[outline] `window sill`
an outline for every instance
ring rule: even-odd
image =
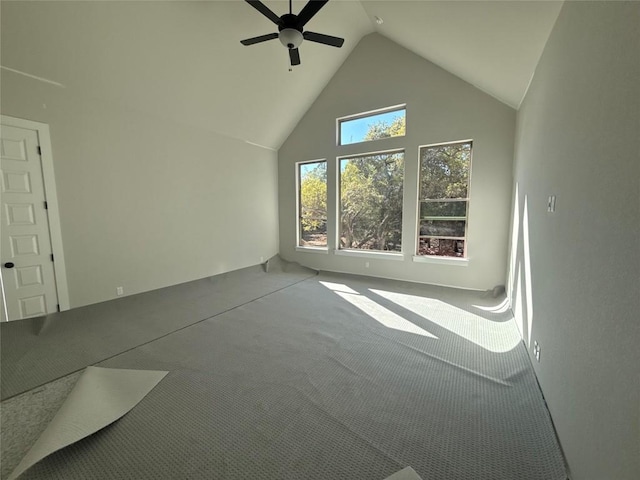
[[[328,254],[328,249],[329,248],[325,247],[296,246],[295,249],[299,252],[313,253]]]
[[[452,265],[456,266],[467,267],[469,263],[469,258],[444,257],[440,256],[431,256],[413,255],[413,261],[417,263],[427,263],[445,265]]]
[[[335,255],[344,256],[348,256],[365,258],[386,260],[390,260],[403,261],[405,256],[401,253],[380,252],[376,251],[365,251],[345,249],[337,249],[333,251]]]

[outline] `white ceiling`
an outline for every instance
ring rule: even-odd
[[[376,31],[406,48],[438,65],[505,103],[515,108],[519,107],[562,5],[562,1],[418,1],[369,1],[361,1],[370,18],[377,16],[383,19],[382,25],[375,24]]]
[[[58,82],[74,93],[104,99],[134,109],[275,149],[279,147],[362,37],[375,31],[435,63],[513,107],[518,107],[559,11],[562,2],[542,1],[378,1],[332,0],[306,25],[309,30],[346,38],[342,50],[305,41],[300,48],[302,65],[290,72],[287,52],[277,40],[247,47],[241,45],[239,40],[276,31],[273,24],[245,2],[237,0],[204,2],[1,2],[2,66]],[[278,16],[288,10],[288,1],[264,1]],[[294,0],[294,13],[300,10],[306,1]],[[385,20],[381,26],[373,20],[376,15]]]

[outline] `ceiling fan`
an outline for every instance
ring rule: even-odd
[[[344,42],[343,38],[336,37],[308,31],[303,31],[304,27],[311,19],[329,0],[310,0],[303,8],[298,15],[292,14],[292,0],[289,0],[289,13],[279,17],[259,0],[244,0],[278,26],[278,33],[272,33],[247,39],[240,41],[243,45],[247,46],[278,38],[281,42],[289,51],[291,66],[300,65],[300,55],[298,49],[303,40],[314,42],[336,47],[341,47]]]

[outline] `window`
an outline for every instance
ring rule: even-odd
[[[339,231],[339,248],[401,252],[404,155],[404,151],[393,151],[347,157],[339,159],[340,226]]]
[[[419,215],[418,236],[418,255],[454,257],[466,257],[466,237],[469,201],[468,197],[472,141],[460,142],[420,147],[419,155],[420,159]]]
[[[327,176],[326,161],[316,161],[314,162],[302,162],[297,164],[298,196],[298,245],[312,247],[327,247]]]
[[[399,106],[338,119],[338,145],[344,145],[392,137],[405,135],[405,128],[406,110],[405,106]]]

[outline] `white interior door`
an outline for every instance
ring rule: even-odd
[[[44,186],[38,134],[37,130],[1,125],[0,135],[1,189],[0,233],[1,241],[1,261],[0,268],[7,312],[9,320],[13,320],[43,315],[58,310],[58,300]]]

